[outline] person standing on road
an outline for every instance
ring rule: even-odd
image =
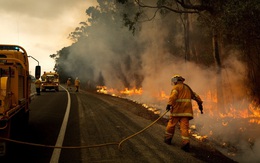
[[[71,87],[71,78],[68,78],[66,83],[67,87],[67,90],[71,89],[70,85]]]
[[[37,95],[40,95],[41,81],[38,77],[35,82],[35,86]]]
[[[80,81],[77,76],[74,82],[74,84],[76,88],[76,91],[77,93],[80,85]]]
[[[192,99],[196,101],[197,102],[202,113],[203,108],[202,107],[202,101],[200,97],[194,92],[192,90],[187,84],[184,84],[185,79],[182,76],[178,75],[174,75],[172,79],[171,78],[171,83],[173,86],[169,99],[166,109],[168,111],[170,111],[170,118],[167,124],[166,129],[164,140],[165,143],[170,145],[175,131],[175,126],[179,123],[180,123],[180,127],[182,140],[182,145],[181,149],[187,152],[189,152],[190,147],[189,132],[189,120],[193,119],[192,100],[191,102]]]
[[[41,80],[44,81],[45,81],[46,77],[46,72],[44,70],[44,74],[41,76]]]

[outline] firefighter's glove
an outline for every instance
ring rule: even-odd
[[[199,109],[201,113],[202,115],[203,113],[203,108],[202,103],[198,103]]]
[[[168,104],[166,107],[166,110],[169,111],[170,110],[172,106]]]

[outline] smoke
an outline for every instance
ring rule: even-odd
[[[119,24],[114,24],[108,21],[102,25],[93,26],[91,31],[87,38],[83,41],[81,40],[71,46],[69,55],[66,63],[66,70],[72,77],[79,77],[82,83],[103,84],[109,88],[120,90],[127,88],[143,88],[143,95],[131,96],[130,98],[139,102],[154,106],[159,110],[163,112],[167,103],[167,99],[162,100],[158,98],[161,92],[165,92],[169,96],[172,87],[170,83],[171,77],[175,74],[181,75],[185,78],[185,82],[198,94],[199,94],[204,102],[204,113],[202,116],[198,111],[197,106],[194,102],[194,118],[190,123],[196,125],[198,132],[202,135],[208,135],[209,139],[217,143],[221,142],[226,148],[235,147],[235,156],[228,156],[241,162],[258,162],[259,156],[255,154],[260,152],[260,135],[259,124],[249,122],[252,112],[248,108],[251,102],[247,98],[246,69],[242,61],[239,60],[239,51],[229,50],[223,51],[223,55],[227,56],[223,62],[221,74],[217,74],[214,66],[203,66],[184,60],[180,50],[173,51],[169,46],[174,46],[176,50],[181,48],[183,38],[178,35],[168,42],[166,41],[171,33],[171,29],[166,28],[160,20],[148,22],[143,25],[142,30],[138,35],[134,36],[126,29]],[[221,78],[222,84],[223,97],[221,102],[222,106],[219,107],[216,95],[218,78]],[[174,32],[181,33],[181,31]]]
[[[126,30],[127,35],[123,34],[123,32],[118,34],[111,32],[106,33],[106,29],[109,24],[105,24],[108,25],[96,30],[98,31],[91,36],[90,36],[86,42],[79,42],[73,45],[70,49],[70,54],[66,66],[68,72],[73,76],[79,76],[83,81],[88,80],[94,82],[101,78],[100,77],[104,78],[105,85],[108,87],[121,89],[128,88],[141,85],[142,76],[139,74],[141,62],[136,53],[130,40],[134,37]],[[131,49],[131,50],[127,51],[126,48]],[[123,44],[127,42],[127,45]],[[83,67],[78,67],[81,65]]]

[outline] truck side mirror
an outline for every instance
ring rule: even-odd
[[[41,72],[41,65],[40,67],[39,65],[35,67],[35,78],[38,79],[40,78]]]

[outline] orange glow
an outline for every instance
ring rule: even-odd
[[[158,96],[158,98],[160,98],[162,100],[169,99],[169,95],[165,95],[167,94],[163,91],[161,91]]]
[[[97,92],[107,94],[108,92],[107,91],[107,87],[105,86],[96,86],[97,90]]]
[[[205,136],[201,136],[197,134],[192,134],[192,136],[201,141],[204,141],[209,137]]]
[[[251,123],[260,124],[260,110],[259,106],[255,106],[253,102],[247,105],[242,104],[237,106],[237,107],[241,107],[244,106],[244,108],[237,108],[231,104],[229,108],[224,111],[221,112],[217,107],[217,101],[218,103],[216,92],[214,91],[209,91],[204,94],[205,95],[200,95],[204,102],[203,105],[207,112],[207,114],[211,116],[212,117],[220,118],[224,119],[222,118],[244,119],[248,119],[248,122]],[[222,122],[223,127],[228,125],[228,122]],[[196,104],[193,105],[194,107],[196,113]]]
[[[136,95],[141,95],[143,92],[142,88],[136,89],[137,88],[132,89],[126,88],[124,90],[120,91],[118,91],[122,94],[127,95],[131,95],[129,96],[136,94],[134,95],[138,94]]]

